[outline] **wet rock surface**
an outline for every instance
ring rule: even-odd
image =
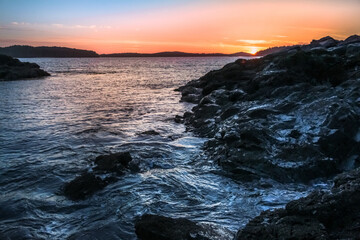
[[[328,192],[314,192],[308,196],[288,203],[284,209],[270,210],[262,212],[261,215],[250,221],[245,228],[239,231],[235,239],[332,239],[359,239],[360,235],[360,205],[358,204],[360,200],[360,167],[352,171],[343,173],[335,178],[333,188]]]
[[[206,153],[224,169],[226,174],[236,179],[249,181],[261,178],[271,178],[281,182],[307,182],[320,177],[328,178],[346,170],[352,169],[360,165],[360,45],[359,36],[352,36],[341,42],[330,37],[326,37],[303,46],[295,46],[259,59],[247,60],[240,59],[187,84],[178,89],[182,94],[182,101],[197,103],[190,113],[185,113],[183,117],[177,116],[176,122],[184,122],[192,130],[201,136],[210,138],[204,147]]]
[[[63,187],[62,191],[65,196],[70,199],[75,201],[79,200],[83,200],[92,195],[96,192],[101,190],[109,184],[117,181],[117,175],[122,175],[128,172],[135,172],[139,171],[138,161],[133,160],[129,152],[120,152],[107,155],[101,155],[97,157],[94,161],[94,167],[89,171],[85,172],[71,181],[66,183]]]
[[[99,177],[92,173],[85,173],[64,185],[64,192],[65,196],[66,196],[72,200],[82,200],[100,190],[104,188],[108,183],[107,181],[103,180]]]
[[[0,54],[0,81],[14,80],[23,79],[34,78],[46,76],[50,76],[50,74],[40,68],[38,64],[26,62],[21,62],[17,59],[15,59],[9,56],[3,55]]]
[[[200,240],[221,239],[225,240],[230,239],[229,235],[223,235],[217,232],[208,225],[201,225],[187,219],[183,218],[172,218],[156,215],[146,214],[141,216],[135,223],[135,228],[137,236],[142,240]]]
[[[95,164],[96,165],[94,169],[97,170],[107,172],[114,172],[123,173],[125,169],[129,166],[129,164],[132,160],[132,158],[129,152],[121,152],[117,153],[108,155],[102,155],[97,157],[94,162]]]

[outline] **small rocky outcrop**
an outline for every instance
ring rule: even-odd
[[[132,158],[129,152],[119,152],[121,153],[117,153],[108,155],[103,155],[96,157],[95,162],[94,160],[95,165],[94,170],[102,171],[107,172],[112,172],[123,173],[125,169],[129,166],[129,164],[132,160]]]
[[[98,191],[101,190],[109,184],[117,181],[117,175],[122,175],[129,171],[131,172],[135,172],[139,171],[138,161],[133,160],[129,152],[120,152],[118,153],[98,156],[94,161],[94,166],[90,172],[86,172],[69,182],[65,184],[62,190],[63,194],[68,198],[75,201],[78,200],[83,200]]]
[[[218,239],[225,240],[230,239],[231,235],[225,235],[218,232],[209,225],[201,225],[187,219],[183,218],[171,218],[157,215],[145,214],[135,221],[135,230],[137,235],[139,239],[144,240],[213,240]]]
[[[341,174],[335,178],[333,187],[330,192],[314,192],[308,196],[288,203],[284,209],[270,210],[262,212],[261,215],[250,221],[245,228],[241,230],[237,233],[236,240],[257,239],[286,239],[297,239],[360,239],[360,168],[357,169],[352,171]]]
[[[352,169],[360,165],[360,37],[355,35],[343,41],[339,41],[329,37],[315,40],[309,45],[289,47],[281,51],[258,59],[248,60],[240,59],[225,66],[221,70],[212,71],[199,79],[191,81],[186,85],[178,89],[182,94],[182,101],[191,102],[196,104],[192,111],[176,117],[175,121],[184,123],[198,134],[209,138],[204,147],[206,153],[225,170],[226,174],[234,178],[247,181],[264,177],[274,179],[281,182],[307,182],[320,177],[328,178],[346,170]]]
[[[35,64],[36,63],[21,62],[17,59],[15,59],[9,56],[4,55],[0,55],[0,81],[13,80],[35,78],[46,76],[50,76],[50,74],[40,68],[39,65]]]
[[[102,189],[108,184],[108,180],[104,180],[97,176],[93,173],[85,173],[64,185],[64,195],[68,197],[69,199],[74,200],[82,200],[98,191]]]
[[[147,130],[149,131],[145,131],[140,134],[141,135],[149,135],[153,136],[160,135],[160,133],[154,130]]]

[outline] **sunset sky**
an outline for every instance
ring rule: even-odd
[[[211,53],[215,52],[232,53],[243,51],[253,53],[259,50],[273,46],[293,45],[299,43],[307,43],[314,39],[329,35],[339,39],[343,39],[352,34],[360,34],[360,0],[203,0],[124,0],[120,1],[110,0],[77,0],[0,0],[0,46],[8,46],[16,44],[38,46],[61,46],[93,50],[99,53],[111,53],[136,52],[149,53],[163,51],[178,51]]]

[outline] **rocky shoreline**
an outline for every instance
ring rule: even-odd
[[[310,183],[319,178],[328,180],[334,178],[334,185],[330,191],[314,192],[307,197],[289,202],[284,209],[267,210],[252,220],[236,234],[235,239],[357,239],[360,235],[360,209],[358,204],[360,197],[360,36],[352,36],[342,42],[329,37],[314,41],[308,45],[291,47],[259,59],[247,60],[240,59],[187,84],[177,90],[181,92],[183,101],[195,104],[191,112],[187,112],[182,116],[176,116],[175,121],[186,124],[187,128],[200,136],[209,138],[204,147],[205,154],[222,168],[224,175],[241,182],[258,181],[269,179],[284,183]],[[99,156],[94,160],[91,169],[65,184],[61,193],[73,201],[82,200],[116,181],[119,175],[140,171],[139,162],[133,160],[129,152],[121,152],[112,154]],[[212,226],[198,223],[182,218],[171,218],[157,215],[145,214],[135,219],[135,232],[141,240],[156,239],[179,240],[232,239],[232,233],[225,229],[216,229]],[[141,133],[148,135],[158,135],[154,130]]]
[[[204,147],[204,152],[222,167],[224,174],[241,181],[250,181],[269,178],[283,183],[294,182],[310,183],[317,178],[330,179],[335,176],[334,185],[330,192],[315,192],[304,198],[289,202],[284,209],[269,210],[250,221],[244,229],[240,229],[234,239],[360,239],[359,183],[360,149],[360,36],[355,35],[341,41],[328,37],[312,41],[309,45],[295,46],[259,59],[251,60],[238,60],[223,67],[222,69],[210,72],[201,78],[190,82],[177,90],[182,94],[182,101],[196,104],[191,112],[187,112],[182,116],[176,116],[175,121],[185,123],[190,131],[209,138]],[[167,238],[169,239],[193,239],[185,238]]]
[[[288,203],[284,209],[269,210],[261,213],[261,215],[250,221],[245,228],[240,230],[237,234],[235,240],[248,239],[341,239],[359,239],[360,235],[360,167],[352,171],[343,173],[334,178],[334,185],[330,192],[313,192],[308,196]]]
[[[359,106],[360,98],[360,71],[359,67],[360,51],[360,36],[352,36],[344,41],[338,41],[328,37],[314,41],[308,45],[295,47],[258,59],[246,61],[241,59],[227,65],[222,69],[210,72],[198,80],[194,80],[177,90],[182,92],[182,101],[196,103],[195,107],[181,117],[177,116],[176,120],[185,122],[186,126],[201,136],[211,138],[204,146],[204,151],[226,171],[232,178],[249,181],[261,178],[271,178],[281,182],[307,182],[320,177],[328,178],[345,170],[352,169],[360,165],[360,110]]]
[[[0,81],[20,80],[23,79],[36,78],[41,77],[50,76],[50,74],[40,68],[40,66],[34,63],[24,62],[22,62],[9,56],[0,54]]]

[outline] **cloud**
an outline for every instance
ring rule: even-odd
[[[265,40],[246,40],[242,39],[240,40],[235,40],[238,42],[249,44],[263,44],[268,42]]]
[[[62,28],[65,26],[62,24],[52,24],[53,27]]]
[[[30,23],[26,22],[17,22],[15,21],[10,23],[13,25],[30,25]]]

